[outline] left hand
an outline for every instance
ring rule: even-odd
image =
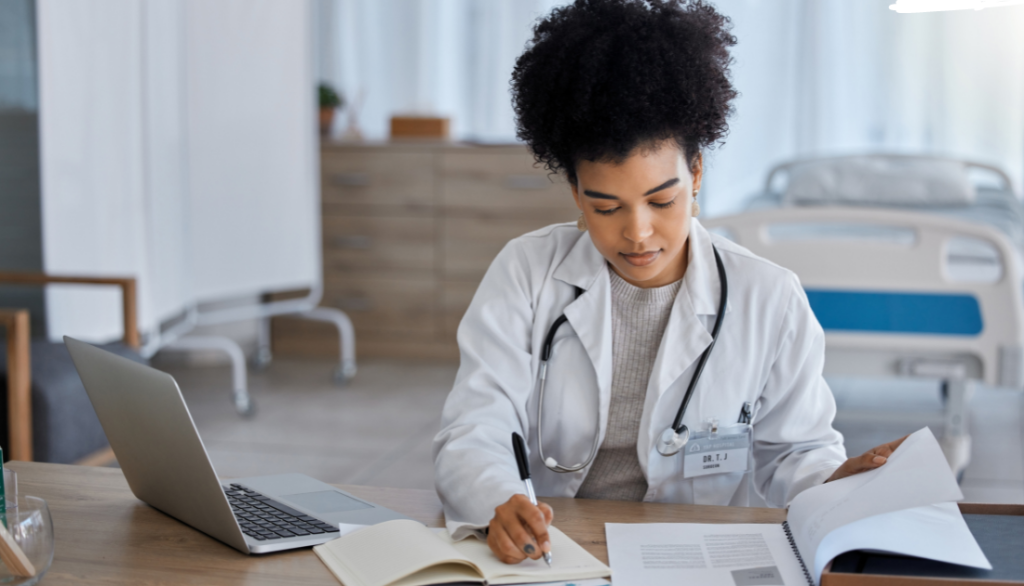
[[[875,469],[885,464],[888,458],[903,442],[909,436],[905,436],[899,439],[879,446],[872,449],[860,456],[848,459],[825,481],[826,483],[835,480],[863,472]]]

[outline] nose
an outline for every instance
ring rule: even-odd
[[[633,213],[628,216],[623,231],[623,236],[628,240],[635,243],[640,243],[644,241],[652,235],[654,230],[650,215],[642,210]]]

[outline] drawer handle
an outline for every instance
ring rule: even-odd
[[[368,174],[363,172],[349,172],[347,173],[335,173],[330,176],[331,183],[336,186],[349,187],[364,187],[370,185],[370,178]]]
[[[350,236],[340,236],[333,238],[332,243],[335,248],[354,250],[366,250],[371,248],[372,242],[371,238],[369,236],[361,235],[354,235]]]
[[[372,302],[367,297],[335,297],[335,307],[347,311],[357,312],[370,310],[372,307]]]
[[[547,176],[527,175],[508,175],[505,179],[505,184],[506,188],[518,190],[543,190],[552,187],[552,183]]]

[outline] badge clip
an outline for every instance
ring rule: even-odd
[[[716,418],[708,418],[706,421],[706,428],[708,432],[708,438],[713,439],[718,438],[719,420]]]

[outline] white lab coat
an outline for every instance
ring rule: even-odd
[[[841,435],[831,427],[836,405],[823,377],[824,337],[796,275],[703,228],[695,219],[690,232],[689,264],[653,367],[637,440],[637,455],[649,486],[644,501],[739,506],[762,503],[782,508],[800,491],[824,481],[846,458]],[[537,383],[541,346],[549,327],[563,312],[569,320],[558,331],[549,365],[544,414],[544,446],[546,454],[569,466],[583,460],[590,451],[597,425],[602,441],[606,430],[612,378],[612,346],[609,268],[587,233],[578,232],[574,224],[555,224],[512,240],[493,261],[457,331],[462,363],[443,412],[442,427],[434,442],[436,489],[443,503],[449,531],[458,540],[489,524],[496,507],[525,489],[519,478],[511,443],[512,431],[527,439],[535,490],[540,497],[574,497],[589,470],[562,474],[546,469],[537,450]],[[725,473],[684,480],[682,472],[683,453],[664,458],[655,449],[657,438],[672,423],[701,352],[709,345],[721,289],[711,243],[719,250],[728,278],[728,305],[719,337],[683,419],[691,430],[703,429],[708,418],[718,418],[722,426],[736,423],[744,401],[754,403],[751,473]],[[586,291],[575,299],[575,285]]]

